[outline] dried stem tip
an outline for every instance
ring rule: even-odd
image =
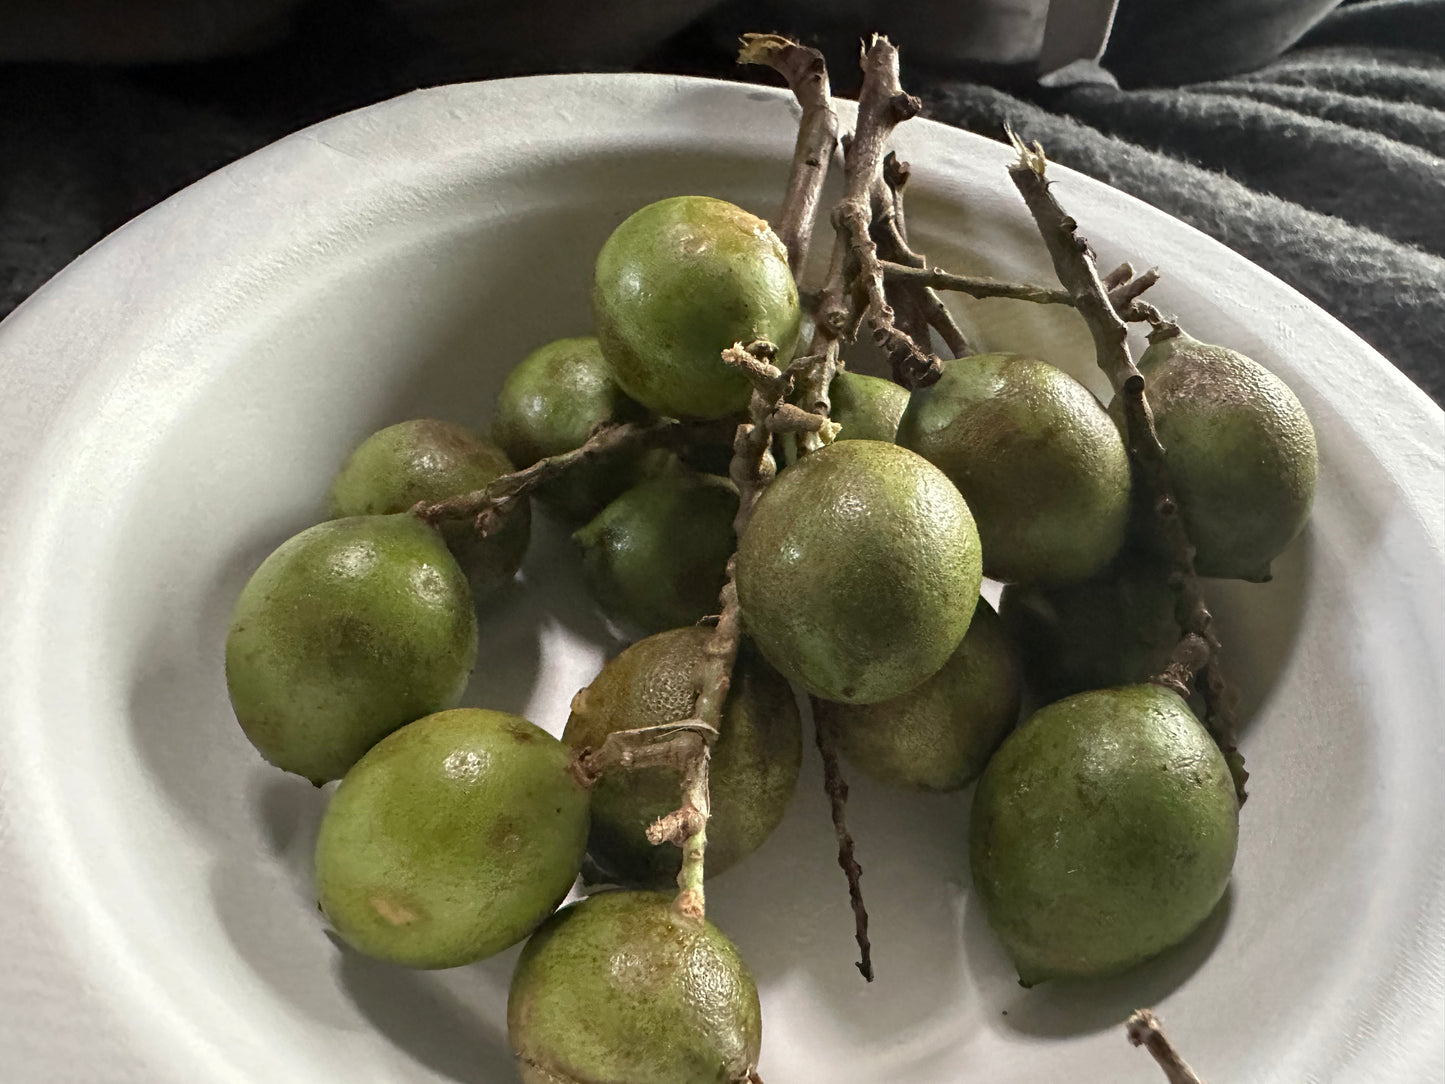
[[[1128,1020],[1126,1026],[1127,1038],[1132,1045],[1145,1047],[1164,1072],[1169,1084],[1205,1084],[1202,1080],[1185,1062],[1164,1034],[1158,1020],[1150,1010],[1137,1010]]]

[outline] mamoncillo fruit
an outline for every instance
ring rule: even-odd
[[[1313,499],[1319,458],[1312,425],[1297,397],[1280,379],[1238,351],[1200,342],[1177,330],[1173,335],[1156,334],[1139,363],[1188,536],[1196,547],[1195,566],[1200,575],[1260,581],[1270,578],[1269,564],[1303,528]],[[1117,399],[1109,408],[1123,428],[1122,405]]]
[[[524,1084],[746,1084],[757,1065],[761,1043],[761,1010],[754,981],[732,943],[709,922],[681,917],[665,893],[612,891],[593,895],[558,912],[531,937],[518,960],[508,998],[508,1034]]]
[[[875,441],[853,440],[833,443],[780,473],[759,499],[738,547],[736,582],[744,625],[771,664],[817,696],[846,703],[870,703],[899,696],[939,670],[963,638],[976,604],[981,579],[979,541],[969,507],[946,476],[920,456],[896,445]]]
[[[705,865],[707,876],[718,874],[760,846],[781,820],[794,791],[801,760],[801,722],[791,688],[746,642],[740,649],[720,724],[720,736],[711,749],[709,780],[711,809]],[[636,643],[607,664],[589,686],[577,694],[562,738],[576,750],[598,748],[613,731],[658,725],[692,717],[697,694],[696,677],[713,630],[692,625],[663,632]],[[674,884],[680,865],[679,848],[653,845],[645,838],[646,827],[678,806],[680,775],[673,768],[658,766],[605,773],[593,787],[589,854],[600,869],[618,883],[657,889]]]
[[[558,339],[536,349],[514,367],[498,393],[491,431],[494,440],[520,469],[539,461],[580,447],[600,425],[645,421],[649,412],[626,396],[615,382],[594,336]],[[636,480],[642,453],[633,450],[575,466],[563,476],[537,487],[537,500],[567,522],[583,523]]]
[[[814,707],[820,721],[836,725],[840,750],[849,762],[879,781],[907,789],[944,792],[960,789],[977,777],[996,748],[1014,726],[1019,713],[1021,668],[998,617],[985,599],[979,600],[964,640],[938,672],[901,696],[874,704],[846,705],[818,699]]]
[[[779,347],[778,365],[786,364],[797,338],[801,316],[797,291],[782,244],[765,221],[726,201],[702,196],[680,196],[647,205],[625,220],[606,241],[597,259],[592,299],[597,338],[618,384],[634,399],[660,415],[684,418],[714,418],[745,409],[750,394],[747,380],[721,360],[721,352],[737,343],[765,339]]]
[[[382,740],[345,775],[322,820],[315,856],[320,905],[342,938],[369,955],[415,968],[451,968],[494,954],[526,937],[558,906],[576,879],[586,843],[589,793],[570,770],[571,754],[563,744],[522,717],[489,710],[457,709],[420,718]]]
[[[1169,584],[1169,567],[1129,548],[1105,572],[1084,582],[1054,588],[1008,585],[1002,593],[999,612],[1022,661],[1028,690],[1043,704],[1080,691],[1142,682],[1164,670],[1181,634],[1175,616],[1176,596]]]
[[[605,612],[615,620],[649,633],[690,624],[717,610],[718,596],[726,577],[726,565],[735,545],[733,526],[739,500],[736,488],[727,478],[697,474],[675,464],[623,493],[572,536],[581,548],[587,584]]]
[[[1008,582],[1059,584],[1082,580],[1100,571],[1114,556],[1124,539],[1130,508],[1130,469],[1121,435],[1098,400],[1074,378],[1050,364],[1020,355],[999,353],[966,357],[945,362],[942,377],[932,386],[915,390],[899,424],[897,442],[935,463],[957,486],[975,516],[982,544],[985,575]]]
[[[1238,832],[1238,805],[1230,770],[1214,741],[1177,694],[1152,683],[1079,693],[1039,710],[1004,742],[984,771],[975,796],[969,843],[973,881],[990,921],[1027,986],[1053,978],[1101,976],[1123,971],[1182,941],[1204,921],[1225,893],[1234,859]]]
[[[416,419],[389,426],[368,437],[346,460],[333,481],[328,497],[328,512],[333,517],[394,514],[408,511],[420,501],[435,502],[481,489],[514,467],[501,449],[458,424],[432,419]],[[440,525],[441,534],[468,578],[474,598],[481,598],[514,576],[524,557],[530,537],[530,508],[524,497],[503,513],[496,528],[485,539],[479,536],[471,520],[451,520]]]
[[[226,679],[234,711],[246,735],[268,761],[319,784],[340,777],[381,738],[414,719],[455,705],[477,656],[477,623],[466,580],[438,532],[414,517],[402,515],[350,517],[319,524],[289,539],[267,558],[249,580],[238,599],[226,644]]]

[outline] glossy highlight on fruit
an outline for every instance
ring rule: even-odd
[[[733,944],[709,922],[682,918],[665,893],[610,891],[589,897],[558,912],[527,941],[513,977],[508,1002],[508,1032],[523,1084],[746,1084],[758,1061],[761,1044],[761,1014],[755,983]]]
[[[910,790],[946,792],[963,788],[980,774],[988,760],[1018,720],[1022,670],[1000,620],[986,600],[980,598],[963,641],[938,672],[901,696],[874,704],[846,705],[818,699],[813,707],[819,720],[835,726],[840,750],[849,763],[880,782]]]
[[[715,418],[745,409],[750,392],[745,378],[721,361],[721,352],[739,342],[767,339],[779,348],[778,364],[786,365],[797,339],[801,314],[796,285],[788,266],[786,250],[765,221],[726,201],[702,196],[681,196],[647,205],[625,220],[606,241],[597,259],[592,299],[596,334],[617,383],[634,399],[659,415],[683,418]]]
[[[801,761],[801,718],[790,686],[745,642],[740,649],[709,764],[710,815],[704,868],[710,878],[760,847],[781,820],[795,789]],[[661,632],[634,644],[608,663],[589,686],[576,695],[563,738],[574,750],[599,747],[613,731],[665,724],[694,716],[697,673],[713,630],[695,626]],[[675,769],[659,766],[606,773],[593,787],[590,857],[611,880],[636,887],[663,888],[674,885],[682,853],[675,846],[654,846],[645,838],[646,827],[678,806],[680,775]]]
[[[1270,578],[1269,565],[1301,531],[1311,508],[1318,470],[1318,453],[1313,428],[1299,400],[1279,378],[1237,351],[1200,342],[1180,333],[1156,340],[1143,354],[1139,364],[1188,535],[1197,548],[1195,566],[1200,575],[1260,581]],[[1122,426],[1122,408],[1117,400],[1110,408]]]
[[[979,538],[967,504],[944,474],[918,455],[896,445],[855,439],[831,444],[780,473],[760,497],[738,548],[736,581],[745,627],[773,667],[817,696],[846,703],[870,703],[899,696],[938,671],[962,641],[977,601],[981,579]]]
[[[1036,359],[1000,352],[945,361],[942,378],[932,386],[914,391],[899,426],[897,441],[936,464],[957,485],[975,516],[983,547],[985,575],[1007,582],[1058,584],[1080,581],[1103,570],[1124,541],[1130,508],[1130,469],[1124,444],[1115,425],[1093,394],[1062,370]]]
[[[435,502],[479,489],[515,468],[501,449],[461,425],[434,419],[415,419],[389,426],[368,437],[347,459],[331,484],[327,507],[332,518],[403,513],[422,501]],[[440,531],[466,575],[475,599],[483,597],[514,577],[524,557],[530,537],[530,510],[524,498],[505,513],[498,527],[484,540],[469,519],[443,522]]]
[[[675,465],[629,489],[572,536],[582,549],[584,573],[593,595],[610,618],[649,633],[687,625],[717,611],[727,563],[735,544],[733,521],[738,509],[738,492],[729,480],[717,476],[697,474]]]
[[[560,455],[582,446],[598,426],[645,421],[649,412],[621,392],[594,336],[557,339],[534,350],[512,369],[497,396],[491,436],[520,470],[543,458]],[[565,476],[539,486],[535,493],[538,501],[568,522],[584,523],[637,479],[640,455],[630,451],[573,467]]]
[[[320,905],[340,936],[367,955],[414,968],[447,968],[485,958],[522,940],[556,909],[576,879],[584,850],[588,823],[588,791],[569,770],[571,755],[562,743],[520,716],[479,709],[459,709],[431,715],[407,725],[380,742],[348,772],[327,809],[317,842],[316,867]]]
[[[1009,737],[987,766],[975,796],[970,842],[973,882],[991,923],[1027,986],[1050,979],[1104,976],[1127,970],[1185,939],[1209,916],[1227,889],[1237,844],[1238,807],[1230,771],[1214,741],[1176,693],[1153,684],[1084,692],[1042,708]]]
[[[390,732],[422,716],[454,706],[465,686],[477,652],[477,624],[466,580],[439,534],[412,515],[350,517],[323,523],[292,537],[271,554],[248,581],[236,604],[226,644],[226,679],[233,709],[248,738],[269,762],[319,784],[341,777],[372,746]]]

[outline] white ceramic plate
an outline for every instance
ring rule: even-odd
[[[44,287],[0,327],[0,700],[5,752],[1,765],[0,1077],[24,1081],[503,1081],[511,1079],[502,1015],[513,953],[451,973],[405,973],[340,950],[324,933],[309,887],[309,850],[324,796],[264,766],[228,712],[220,658],[228,611],[243,581],[275,543],[317,519],[327,479],[354,442],[381,425],[423,413],[483,424],[504,371],[540,341],[588,330],[586,291],[593,255],[612,226],[647,200],[689,191],[722,195],[769,214],[782,187],[795,127],[786,94],[709,82],[645,76],[574,76],[451,87],[416,93],[306,130],[216,173],[125,226]],[[1318,428],[1323,470],[1313,521],[1268,586],[1219,585],[1212,593],[1250,717],[1243,743],[1254,776],[1233,887],[1222,909],[1190,943],[1126,979],[1021,990],[970,897],[964,847],[968,797],[904,797],[857,782],[851,811],[872,911],[878,982],[865,987],[854,969],[850,918],[814,764],[776,838],[710,889],[710,910],[755,968],[766,1012],[763,1072],[770,1082],[1156,1081],[1153,1064],[1125,1043],[1119,1023],[1132,1007],[1152,1004],[1210,1083],[1442,1079],[1442,663],[1445,659],[1441,412],[1361,341],[1287,287],[1201,234],[1107,187],[1055,167],[1058,190],[1108,264],[1126,257],[1167,271],[1153,298],[1201,337],[1233,344],[1274,368],[1299,392]],[[519,590],[489,619],[470,702],[523,711],[553,732],[611,644],[585,603],[563,539],[541,529]],[[1005,148],[943,126],[910,122],[896,144],[916,168],[909,215],[918,246],[943,265],[1046,282],[1048,263],[1006,175]],[[996,300],[960,308],[985,344],[1041,352],[1103,391],[1075,314]]]

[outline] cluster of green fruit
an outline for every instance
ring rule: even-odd
[[[801,721],[789,681],[805,689],[852,765],[892,785],[954,791],[978,778],[970,851],[975,885],[1024,982],[1119,972],[1187,937],[1221,898],[1234,860],[1238,806],[1226,761],[1181,696],[1150,682],[1179,638],[1165,566],[1149,550],[1118,419],[1072,377],[1041,361],[1001,353],[953,360],[926,390],[844,372],[831,385],[837,440],[781,469],[735,542],[738,490],[725,476],[728,449],[636,450],[585,461],[532,491],[542,508],[573,526],[597,600],[619,623],[644,634],[577,695],[561,741],[516,715],[455,707],[477,656],[477,612],[519,566],[529,538],[529,504],[514,500],[483,535],[468,519],[432,527],[408,510],[484,487],[505,473],[578,448],[601,426],[651,418],[727,419],[745,410],[750,385],[719,356],[731,344],[766,338],[786,363],[804,320],[784,249],[765,222],[722,200],[687,196],[647,206],[618,226],[596,261],[594,337],[554,341],[520,362],[500,391],[490,440],[439,420],[406,421],[369,437],[344,464],[329,493],[332,518],[289,539],[260,566],[239,598],[225,656],[231,700],[246,735],[270,762],[320,784],[342,778],[323,820],[315,858],[321,907],[339,934],[360,951],[417,968],[468,964],[530,937],[513,979],[508,1028],[526,1081],[748,1081],[761,1042],[757,993],[735,949],[712,925],[679,914],[659,892],[679,873],[678,850],[648,844],[645,828],[678,804],[678,770],[655,766],[586,777],[576,759],[615,732],[690,718],[711,630],[695,622],[715,610],[731,554],[745,634],[712,757],[706,872],[714,876],[761,845],[781,819],[800,771]],[[1316,471],[1313,437],[1300,405],[1280,382],[1243,356],[1177,335],[1151,346],[1142,366],[1201,572],[1257,579],[1305,521]],[[585,859],[621,888],[559,910]],[[999,616],[979,595],[983,575],[1007,582]],[[1024,695],[1046,705],[1015,728]]]

